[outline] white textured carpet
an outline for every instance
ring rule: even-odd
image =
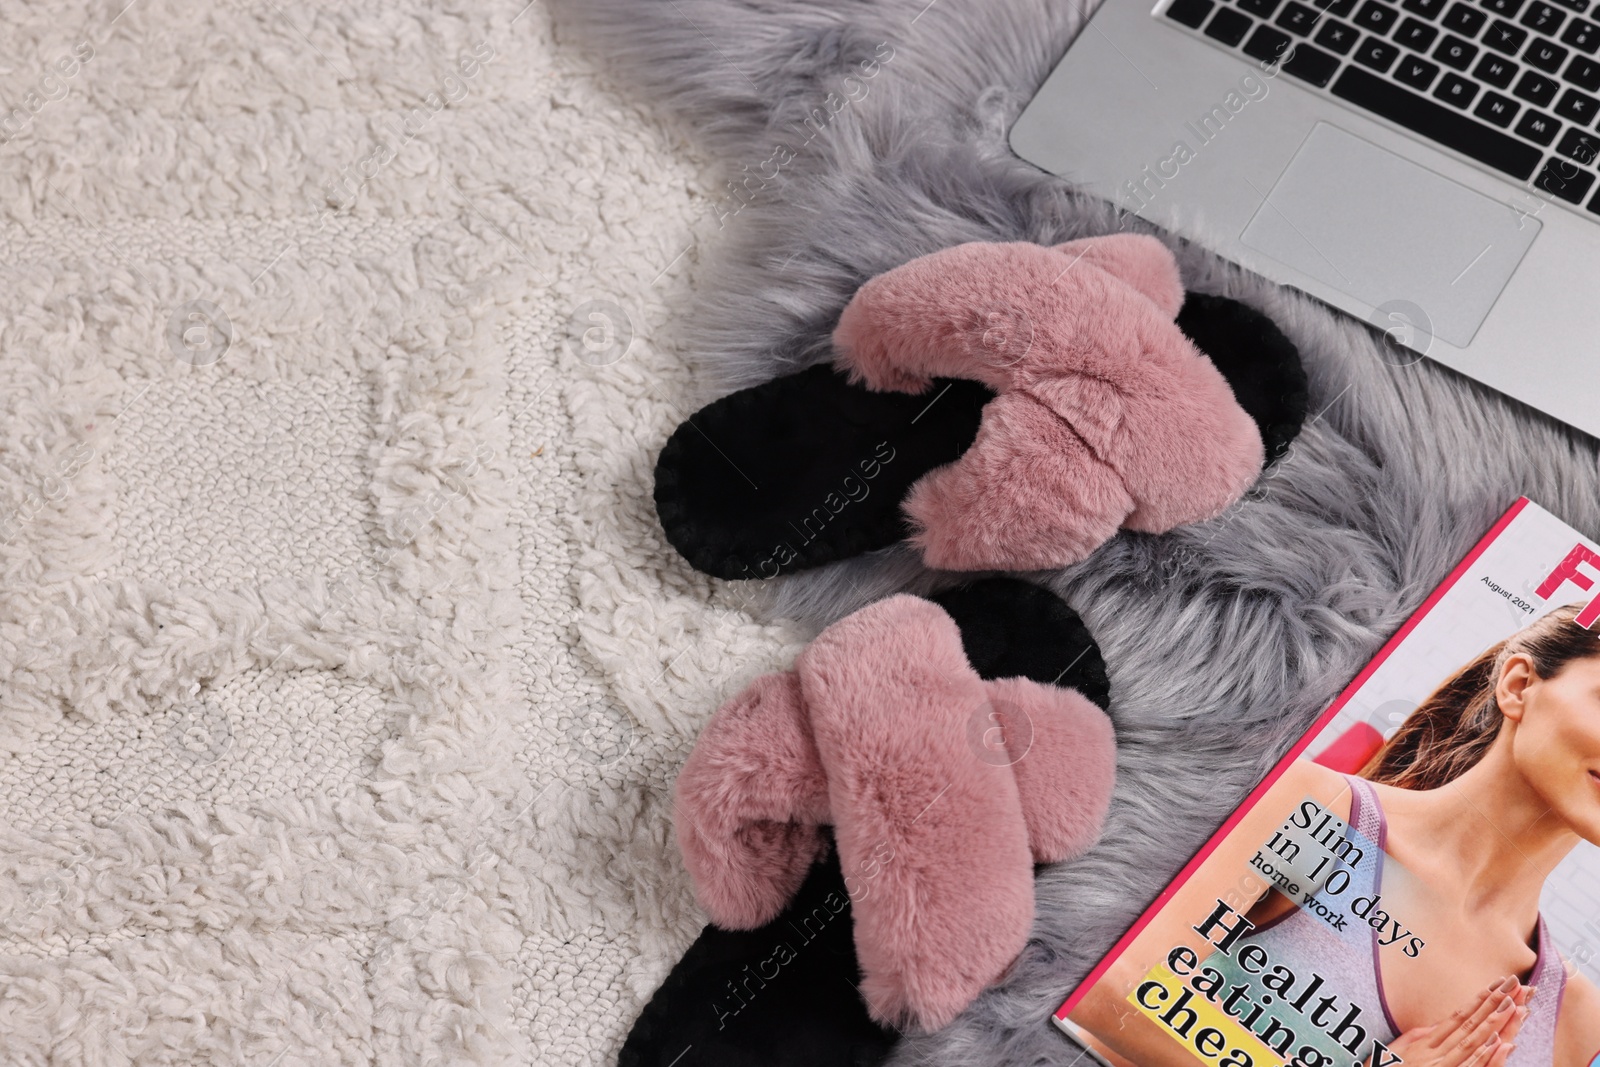
[[[677,765],[718,700],[794,653],[798,634],[756,625],[726,590],[691,575],[661,542],[649,501],[650,463],[669,430],[699,399],[663,331],[716,231],[709,176],[689,149],[607,87],[583,57],[555,42],[543,6],[220,3],[2,3],[0,14],[0,210],[0,1064],[603,1064],[701,921],[671,850],[664,802]]]

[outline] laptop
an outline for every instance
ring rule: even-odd
[[[1105,0],[1010,131],[1017,155],[1268,278],[1290,285],[1377,326],[1392,340],[1385,359],[1429,357],[1587,432],[1600,437],[1600,42],[1600,0],[1158,0]]]

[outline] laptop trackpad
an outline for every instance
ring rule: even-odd
[[[1375,307],[1402,301],[1420,308],[1433,334],[1460,348],[1469,343],[1541,227],[1537,219],[1327,123],[1317,123],[1241,236],[1242,243]]]

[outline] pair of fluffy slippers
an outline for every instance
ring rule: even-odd
[[[995,577],[925,599],[902,594],[874,604],[825,629],[788,671],[763,676],[717,711],[677,781],[676,835],[699,900],[713,921],[649,1004],[622,1052],[619,1067],[878,1063],[894,1043],[893,1026],[942,1027],[1006,970],[1023,948],[1033,921],[1033,865],[1076,856],[1097,840],[1116,773],[1105,664],[1078,616],[1049,591],[1016,579]]]
[[[1298,433],[1307,413],[1307,379],[1295,348],[1269,319],[1233,300],[1185,293],[1174,258],[1158,239],[1114,234],[1047,247],[1028,243],[969,243],[923,256],[870,280],[850,299],[832,336],[837,360],[724,397],[696,413],[673,433],[658,460],[654,501],[669,542],[698,570],[726,579],[768,578],[886,547],[908,537],[931,568],[967,571],[1061,567],[1080,561],[1121,528],[1157,533],[1216,516],[1238,499]]]

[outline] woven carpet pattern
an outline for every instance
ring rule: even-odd
[[[650,456],[692,403],[690,373],[664,327],[698,281],[702,225],[716,202],[703,154],[624,96],[577,50],[559,45],[543,5],[117,1],[0,6],[0,625],[0,1062],[10,1065],[608,1064],[634,1016],[702,923],[669,841],[664,799],[697,728],[719,701],[799,647],[791,628],[754,622],[738,595],[683,572],[648,510]]]

